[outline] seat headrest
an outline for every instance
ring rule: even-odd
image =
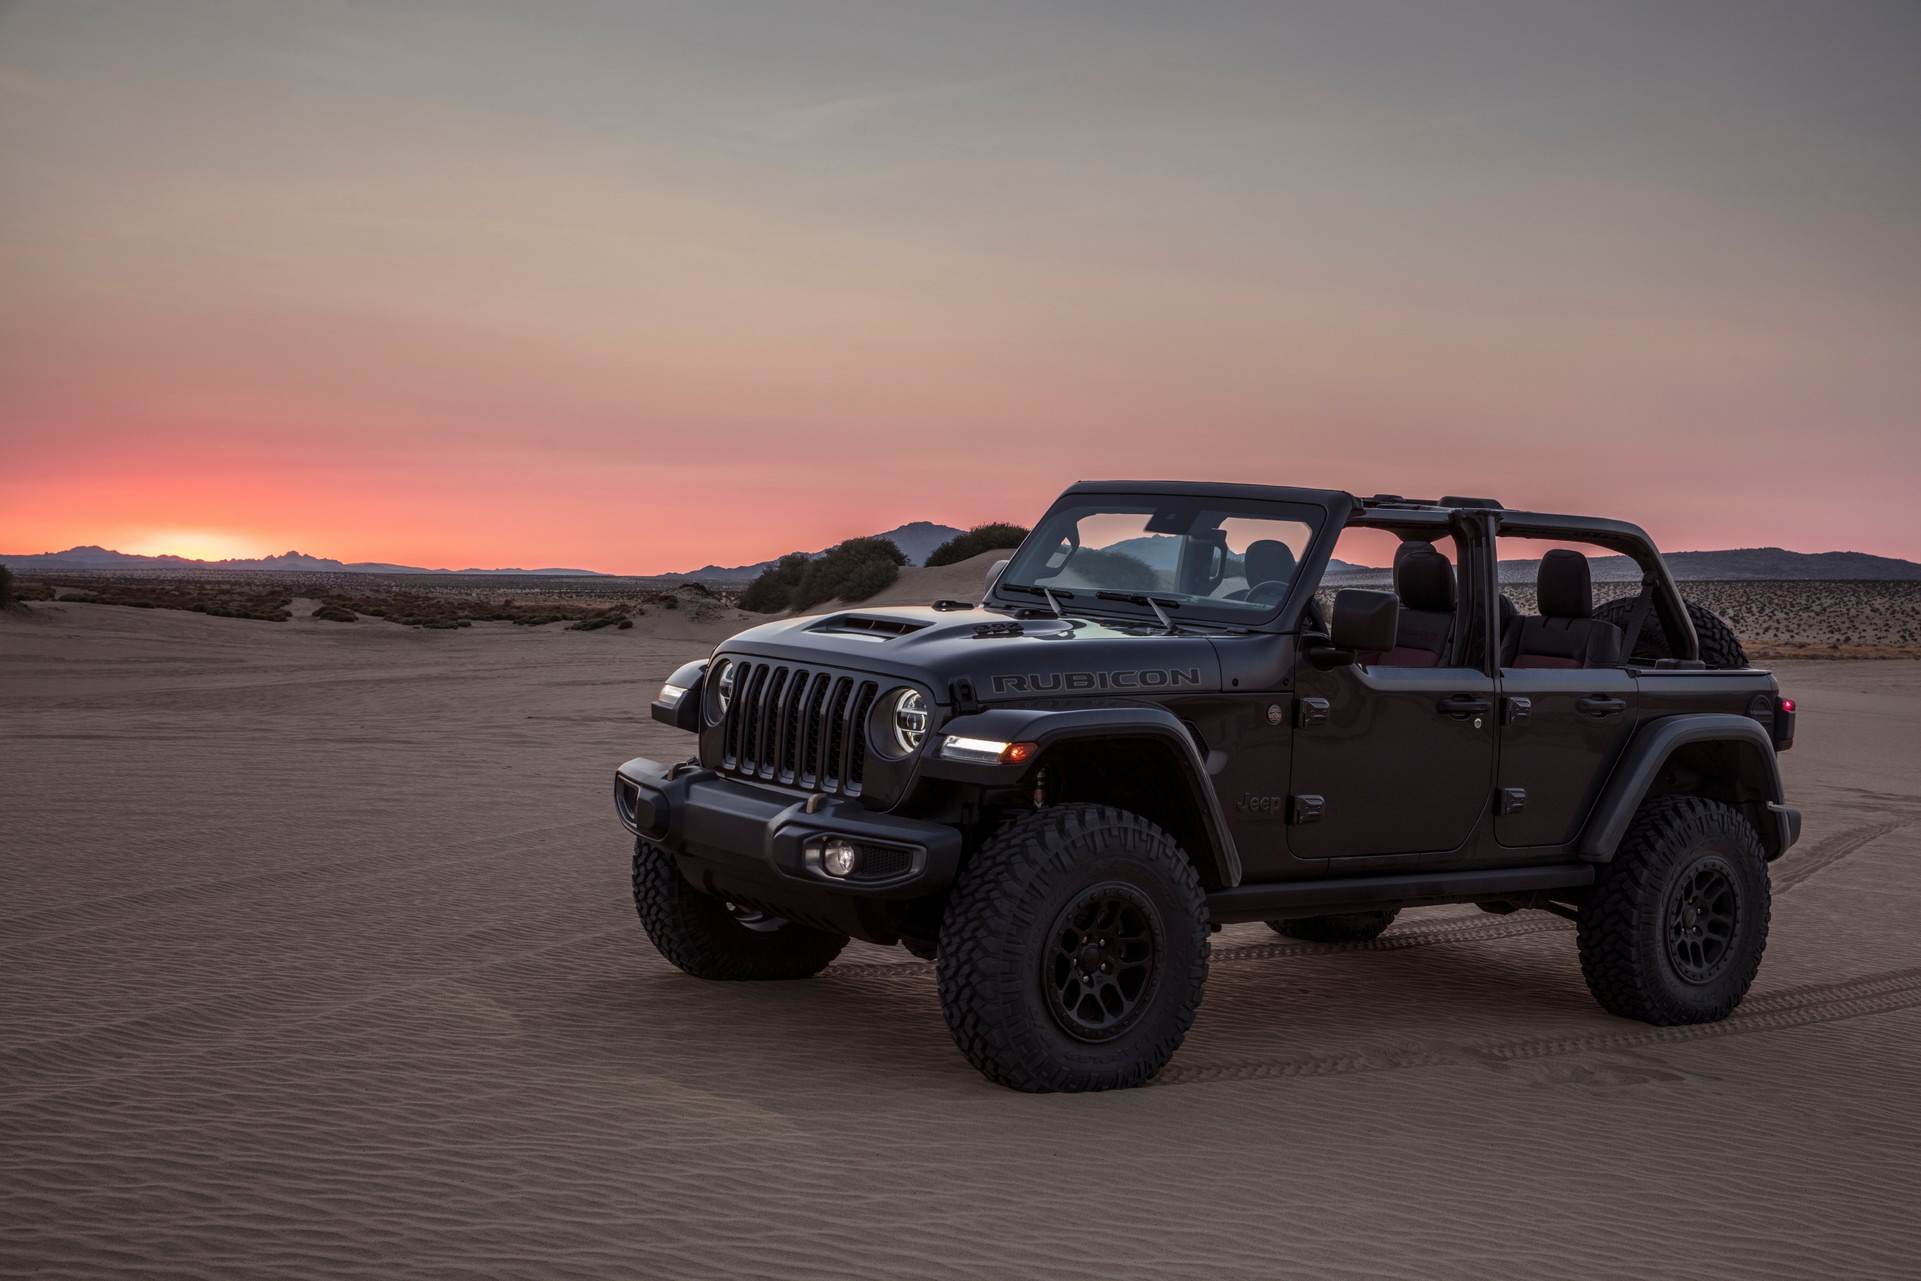
[[[1537,576],[1538,611],[1543,617],[1577,619],[1590,617],[1592,610],[1592,594],[1589,562],[1584,554],[1568,549],[1556,549],[1546,553],[1541,562]]]
[[[1244,554],[1245,576],[1250,588],[1272,581],[1290,581],[1295,573],[1296,560],[1288,545],[1280,541],[1263,539],[1250,542]]]
[[[1395,590],[1403,607],[1410,610],[1452,612],[1455,607],[1455,578],[1453,566],[1432,544],[1422,541],[1407,541],[1396,550],[1393,570]]]

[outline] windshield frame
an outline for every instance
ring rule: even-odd
[[[1344,524],[1353,500],[1346,495],[1338,513],[1314,491],[1288,491],[1285,499],[1266,487],[1231,485],[1172,485],[1154,488],[1130,486],[1112,489],[1074,486],[1054,502],[1034,527],[1036,535],[1062,510],[1113,505],[1116,510],[1173,502],[1189,502],[1251,518],[1293,522],[1307,527],[1308,535],[1287,594],[1266,613],[1210,606],[1205,599],[1183,599],[1179,593],[1160,591],[1145,593],[1162,601],[1175,624],[1248,631],[1291,630],[1323,574],[1331,542],[1328,531]],[[1158,621],[1152,606],[1121,600],[1096,598],[1094,589],[1053,589],[1063,613],[1124,619],[1157,627]],[[1051,609],[1037,585],[1020,580],[1020,563],[1034,536],[1030,535],[988,592],[985,604],[1003,609]],[[1008,590],[1024,586],[1034,591]]]

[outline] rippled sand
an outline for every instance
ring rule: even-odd
[[[0,1274],[54,1277],[1062,1277],[1890,1277],[1921,1268],[1921,950],[1913,943],[1921,870],[1921,663],[1810,663],[1781,669],[1803,708],[1801,744],[1783,760],[1808,820],[1806,841],[1778,868],[1774,942],[1753,997],[1726,1024],[1665,1031],[1605,1016],[1583,990],[1567,925],[1554,917],[1424,909],[1372,945],[1286,943],[1258,925],[1227,929],[1194,1034],[1154,1088],[1088,1097],[1026,1097],[985,1085],[952,1050],[935,1004],[931,968],[898,951],[855,945],[819,980],[785,985],[706,985],[673,972],[644,942],[626,897],[626,842],[608,810],[609,771],[628,754],[678,755],[687,741],[644,719],[653,685],[705,638],[488,626],[453,633],[44,605],[34,621],[0,620],[6,874],[0,921]]]

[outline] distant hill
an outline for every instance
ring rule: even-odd
[[[1798,553],[1775,547],[1665,553],[1664,558],[1674,579],[1685,581],[1839,581],[1846,580],[1895,581],[1921,581],[1921,563],[1857,552]],[[1631,581],[1639,578],[1638,568],[1625,556],[1604,556],[1591,558],[1591,574],[1598,581]],[[1531,582],[1538,569],[1539,559],[1501,561],[1501,581]]]
[[[873,536],[892,540],[906,557],[910,565],[921,566],[935,549],[965,531],[954,527],[923,521],[916,521]],[[663,576],[719,580],[751,580],[775,562],[778,557],[748,565],[725,567],[712,564],[699,569]],[[824,554],[826,549],[805,554],[816,558]]]
[[[213,569],[235,571],[282,571],[401,574],[516,574],[562,576],[601,576],[598,571],[568,568],[521,569],[517,568],[445,570],[372,562],[347,563],[293,551],[265,558],[206,561],[167,555],[150,556],[124,553],[88,544],[63,551],[26,555],[0,555],[0,563],[18,569],[84,570],[89,569]]]

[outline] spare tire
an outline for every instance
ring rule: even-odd
[[[1699,657],[1710,669],[1745,669],[1749,664],[1744,648],[1729,623],[1703,606],[1690,601],[1685,604],[1699,643]],[[1674,656],[1656,610],[1649,610],[1632,656],[1636,658],[1656,660]],[[1630,596],[1607,602],[1594,610],[1594,617],[1624,628],[1634,605],[1634,597]]]

